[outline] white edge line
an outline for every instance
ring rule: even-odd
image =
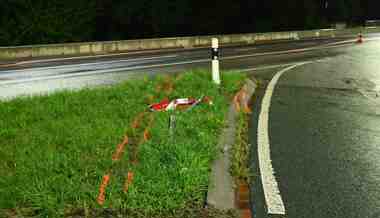
[[[47,80],[55,79],[68,78],[79,76],[86,76],[99,74],[110,73],[114,73],[124,71],[136,70],[140,70],[158,67],[167,67],[179,65],[191,64],[196,63],[208,62],[211,60],[207,59],[199,59],[201,60],[187,61],[174,63],[162,64],[151,65],[143,66],[129,67],[113,69],[103,70],[94,71],[81,73],[77,73],[58,75],[51,76],[45,77],[40,77],[28,79],[24,79],[7,81],[0,82],[0,85],[9,85],[21,83],[40,81]]]
[[[269,113],[271,101],[272,96],[276,85],[278,81],[282,74],[290,70],[299,66],[307,64],[313,62],[303,62],[291,66],[284,69],[278,72],[272,79],[268,85],[266,89],[264,97],[262,101],[261,111],[259,116],[257,134],[259,167],[266,205],[267,206],[268,214],[275,215],[285,215],[286,213],[285,207],[281,196],[275,176],[270,155],[270,146],[268,126],[269,118]]]
[[[137,67],[130,67],[106,70],[95,71],[91,72],[79,73],[46,77],[40,78],[26,79],[14,81],[8,81],[0,82],[0,85],[17,84],[17,83],[30,82],[53,79],[64,78],[68,78],[77,75],[83,76],[99,74],[113,72],[117,72],[131,70],[143,69],[147,69],[157,67],[175,66],[180,65],[196,63],[207,62],[210,60],[208,59],[199,59],[199,60],[179,62],[175,63],[162,64],[152,65]],[[294,52],[304,52],[319,49],[323,49],[335,47],[340,47],[340,45],[336,43],[329,43],[326,45],[307,48],[296,49],[283,51],[258,53],[249,55],[240,55],[221,58],[221,60],[237,59],[250,57],[270,55],[284,54]],[[366,41],[372,41],[379,40],[380,38],[371,38]],[[245,69],[241,72],[252,70],[256,70],[254,68],[252,69]],[[348,42],[347,40],[342,43]],[[165,57],[170,57],[169,55]],[[54,68],[53,66],[49,68]]]
[[[23,83],[41,81],[55,79],[69,78],[79,76],[87,76],[108,73],[115,73],[124,71],[139,70],[147,69],[151,68],[160,67],[167,67],[181,65],[197,63],[205,63],[211,61],[208,59],[200,59],[198,60],[178,62],[176,63],[161,64],[142,66],[129,67],[112,69],[92,71],[88,72],[78,73],[66,74],[58,75],[43,77],[39,77],[28,79],[24,79],[4,81],[0,81],[0,85],[9,85]],[[297,62],[295,63],[283,64],[266,66],[253,68],[241,69],[236,69],[235,71],[241,72],[245,72],[261,70],[270,69],[289,66],[290,65],[300,64],[306,62]]]
[[[256,71],[270,69],[276,68],[285,67],[299,63],[302,63],[300,62],[296,62],[294,63],[282,64],[274,65],[270,65],[259,67],[249,68],[243,69],[239,70],[241,69],[237,69],[234,71],[243,72]]]
[[[26,68],[28,69],[39,70],[45,70],[56,69],[74,67],[88,66],[95,65],[108,64],[117,63],[139,61],[153,60],[157,59],[174,58],[179,56],[177,55],[168,55],[166,56],[160,56],[141,58],[135,58],[118,60],[104,61],[88,63],[82,63],[74,64],[62,65],[46,67]],[[0,71],[6,73],[10,72],[14,73],[15,72],[22,72],[26,70],[27,69],[21,69],[19,70],[10,70]]]
[[[206,62],[209,60],[203,59],[202,60],[198,60],[185,62],[181,62],[172,64],[165,64],[155,65],[130,67],[114,69],[102,70],[80,73],[67,74],[50,76],[44,77],[39,77],[28,79],[23,79],[7,81],[0,81],[0,85],[8,85],[22,83],[27,82],[31,82],[47,80],[64,78],[68,78],[76,76],[87,76],[91,75],[109,73],[114,72],[127,71],[134,70],[151,68],[158,67],[164,67],[174,65],[181,65],[185,64],[198,63]],[[243,69],[238,69],[232,71],[245,72],[254,71],[284,67],[300,63],[305,63],[303,62],[295,62],[297,63],[282,64],[259,67]]]
[[[128,52],[109,54],[92,55],[86,56],[80,56],[72,57],[60,58],[44,59],[25,61],[21,61],[14,64],[15,65],[29,64],[38,63],[54,62],[59,61],[73,60],[88,59],[94,58],[109,57],[121,56],[126,55],[130,55],[143,53],[143,51],[140,51],[136,52]]]
[[[221,60],[237,59],[244,58],[255,57],[259,56],[278,55],[292,53],[296,53],[307,52],[311,51],[318,50],[333,48],[349,45],[349,43],[353,43],[356,42],[356,38],[352,40],[348,40],[336,42],[329,43],[317,46],[307,47],[305,48],[293,49],[281,51],[267,52],[258,53],[243,55],[239,55],[227,57],[223,57],[219,59]],[[380,37],[373,37],[369,38],[364,38],[365,41],[375,41],[380,40]]]

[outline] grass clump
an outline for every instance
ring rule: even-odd
[[[248,118],[247,114],[243,112],[239,112],[237,123],[236,137],[236,141],[232,149],[232,154],[231,173],[234,177],[236,182],[249,182],[250,174],[248,164],[249,157],[250,151],[248,141]]]
[[[65,91],[45,96],[23,97],[0,103],[0,207],[5,215],[51,217],[62,217],[76,211],[83,211],[87,214],[94,210],[108,208],[114,210],[134,211],[145,216],[169,216],[188,209],[199,212],[205,196],[209,179],[210,165],[216,153],[217,138],[224,123],[224,117],[230,102],[230,96],[239,89],[246,76],[235,73],[227,73],[223,75],[224,83],[221,88],[212,83],[209,72],[194,71],[174,77],[159,77],[151,79],[138,79],[118,85],[77,91]],[[112,156],[116,147],[123,139],[125,135],[132,132],[135,137],[140,137],[142,132],[131,130],[131,124],[138,114],[147,110],[148,103],[157,102],[165,98],[192,97],[197,98],[204,95],[212,98],[213,104],[201,104],[189,112],[178,111],[172,112],[176,117],[175,137],[170,137],[168,129],[169,112],[153,112],[153,123],[145,124],[150,133],[150,140],[139,142],[139,138],[134,139],[134,143],[128,145],[119,161],[112,161]],[[100,205],[96,202],[101,181],[105,172],[111,172],[104,205]],[[126,191],[124,185],[129,171],[134,173],[133,181]],[[135,151],[138,162],[132,164],[130,152]]]

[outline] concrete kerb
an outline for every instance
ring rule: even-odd
[[[230,173],[231,159],[231,149],[234,144],[236,140],[236,125],[239,113],[236,109],[233,104],[230,105],[226,120],[226,126],[223,130],[218,143],[218,150],[217,159],[213,162],[208,192],[207,195],[207,204],[221,210],[237,209],[236,204],[234,184],[234,180]],[[248,97],[243,100],[247,102],[241,102],[246,104],[250,100],[254,93],[258,85],[253,81],[248,78],[245,84],[242,89],[244,89]]]

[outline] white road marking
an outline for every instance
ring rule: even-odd
[[[111,64],[118,63],[129,62],[133,62],[142,61],[159,59],[172,58],[178,57],[178,55],[168,55],[164,56],[151,57],[141,58],[135,58],[119,60],[94,62],[90,63],[73,64],[65,65],[61,65],[48,67],[44,67],[30,68],[33,70],[46,70],[63,68],[76,67],[88,66],[95,65]],[[0,72],[5,73],[11,72],[13,73],[18,72],[22,72],[26,70],[28,70],[28,67],[27,69],[15,70],[10,70],[0,71]]]
[[[307,64],[312,62],[302,62],[304,63],[299,63],[286,68],[278,72],[273,78],[268,85],[262,102],[261,111],[259,117],[257,134],[259,167],[260,169],[261,178],[268,214],[273,215],[285,215],[286,213],[285,207],[282,199],[274,173],[270,152],[270,145],[268,128],[269,116],[269,112],[271,103],[271,99],[276,85],[278,81],[282,74],[290,70],[299,66]]]
[[[66,60],[85,59],[101,57],[106,57],[119,56],[131,54],[138,54],[142,53],[143,54],[147,52],[145,51],[136,51],[132,52],[128,52],[112,54],[95,55],[83,56],[73,57],[61,58],[47,59],[37,60],[23,61],[10,64],[1,65],[4,66],[14,66],[26,64],[40,63],[49,62],[62,61]],[[333,30],[335,29],[323,29],[320,31],[328,31]],[[249,48],[251,49],[246,49],[249,50],[253,50],[256,48]],[[350,42],[352,41],[345,41],[345,43]],[[243,51],[244,51],[244,49],[240,49]],[[264,55],[265,55],[265,53],[261,54]],[[371,41],[375,39],[370,40]],[[153,51],[156,52],[158,51]]]
[[[233,59],[244,58],[260,56],[276,55],[292,53],[297,53],[311,51],[315,50],[324,49],[330,48],[330,43],[328,44],[319,46],[315,46],[307,48],[303,48],[286,50],[282,51],[266,52],[252,54],[242,55],[233,56],[221,58],[221,60],[226,60]],[[336,45],[335,43],[331,43],[331,45]],[[345,42],[344,44],[346,44]],[[339,45],[341,45],[340,43]],[[343,43],[342,44],[343,46]]]
[[[247,51],[253,51],[259,49],[256,47],[250,47],[248,48],[239,48],[234,50],[237,51],[242,52]]]
[[[226,60],[233,59],[246,58],[260,56],[276,55],[292,53],[297,53],[311,51],[331,48],[342,47],[348,44],[356,42],[356,38],[355,40],[349,40],[324,44],[325,45],[316,46],[305,48],[293,49],[281,51],[268,52],[258,53],[243,55],[232,56],[228,57],[220,58],[220,60]],[[380,40],[380,37],[373,37],[366,39],[364,38],[365,41],[375,41]]]
[[[58,79],[74,77],[79,76],[87,76],[99,74],[110,73],[114,73],[123,71],[138,70],[153,68],[160,67],[168,67],[172,66],[189,64],[210,62],[210,60],[208,59],[199,59],[201,60],[188,61],[172,63],[164,64],[159,64],[142,66],[138,66],[121,68],[102,70],[92,71],[88,72],[65,74],[57,75],[42,77],[38,77],[26,79],[13,80],[5,81],[0,81],[0,85],[8,85],[22,83],[39,81],[44,80]]]
[[[197,63],[205,63],[211,61],[208,59],[198,59],[198,60],[178,62],[172,63],[141,66],[128,67],[112,69],[89,71],[81,73],[66,74],[58,75],[43,77],[38,77],[25,79],[15,80],[0,81],[0,85],[17,84],[17,83],[30,82],[42,80],[58,79],[63,78],[67,78],[77,76],[84,76],[116,72],[133,70],[146,69],[158,67],[165,67],[181,65]],[[354,40],[346,40],[348,41],[329,43],[325,45],[312,47],[308,48],[304,48],[289,50],[273,52],[255,53],[257,54],[239,55],[221,58],[221,60],[228,60],[244,58],[260,56],[273,55],[285,54],[295,52],[303,52],[321,49],[333,48],[343,46],[348,43],[356,41]],[[156,57],[148,58],[140,58],[125,60],[120,60],[120,62],[125,61],[149,60],[153,59],[166,58],[176,57],[180,55],[169,55],[167,56]],[[33,70],[37,70],[56,69],[60,68],[64,69],[65,65],[57,66],[37,68],[32,68]],[[25,70],[21,70],[1,71],[2,73],[15,72],[21,72]],[[365,41],[372,41],[379,40],[380,38],[369,38]],[[79,66],[84,66],[94,64],[92,63],[86,63],[82,64],[79,64]],[[247,70],[256,70],[254,68]],[[272,66],[268,68],[276,68]],[[110,61],[111,63],[114,61]]]
[[[225,60],[236,59],[245,58],[261,56],[273,55],[284,54],[296,52],[303,52],[308,51],[313,49],[301,48],[303,49],[295,49],[282,51],[268,52],[257,53],[244,55],[239,55],[227,57],[220,58],[221,60]]]
[[[329,28],[325,29],[319,29],[322,31],[335,31],[337,29],[333,28]]]
[[[243,69],[239,70],[241,69],[236,69],[236,71],[243,72],[256,71],[270,69],[276,68],[285,67],[293,65],[300,63],[305,63],[303,62],[295,62],[291,63],[284,64],[272,65],[268,65],[260,67],[249,68]]]
[[[12,64],[10,64],[11,66],[27,64],[39,63],[52,62],[69,60],[86,59],[96,58],[103,57],[110,57],[127,55],[134,54],[146,53],[146,51],[139,51],[135,52],[128,52],[112,54],[94,55],[84,56],[70,57],[62,58],[44,59],[34,60],[26,61],[22,61]]]
[[[89,72],[66,74],[47,76],[38,77],[23,79],[11,80],[7,80],[1,81],[0,79],[0,85],[7,85],[38,81],[45,80],[57,79],[74,77],[75,76],[88,76],[98,74],[126,71],[135,70],[145,69],[159,67],[165,67],[175,65],[180,65],[196,63],[202,63],[209,62],[209,60],[207,59],[200,59],[202,60],[189,61],[185,62],[181,62],[170,64],[162,64],[142,66],[129,67],[112,69],[102,70],[91,71]],[[284,67],[301,63],[305,63],[303,62],[295,62],[291,63],[274,65],[271,65],[259,67],[243,69],[237,69],[233,71],[244,72],[263,70]]]

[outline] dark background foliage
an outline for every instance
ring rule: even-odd
[[[0,46],[51,43],[148,38],[159,37],[238,33],[295,30],[319,28],[328,28],[332,23],[344,21],[351,25],[362,25],[366,19],[379,19],[378,10],[380,6],[380,1],[376,0],[244,0],[237,1],[227,0],[206,0],[202,1],[196,0],[0,0]]]

